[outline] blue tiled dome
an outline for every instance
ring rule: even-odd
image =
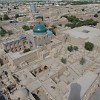
[[[47,33],[48,35],[52,35],[54,33],[52,31],[48,30],[47,29]]]
[[[47,31],[47,27],[46,29],[45,25],[39,23],[37,24],[33,27],[33,32],[39,34],[46,33]]]

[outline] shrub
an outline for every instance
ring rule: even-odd
[[[0,65],[2,66],[4,63],[2,59],[0,57]]]
[[[83,65],[85,64],[86,60],[82,57],[80,61],[80,64]]]
[[[7,34],[8,33],[10,35],[15,34],[11,31],[13,30],[8,30]]]
[[[42,19],[43,22],[43,16],[39,16],[35,18],[38,19]]]
[[[83,25],[92,25],[96,26],[98,22],[93,20],[94,19],[88,19],[83,21]]]
[[[62,24],[59,24],[59,26],[62,26]]]
[[[26,25],[23,25],[22,28],[26,31],[30,30],[30,27]]]
[[[99,13],[100,13],[100,11],[96,12]]]
[[[0,20],[2,21],[2,16],[0,16]]]
[[[50,26],[54,29],[57,28],[56,25],[54,25]]]
[[[19,14],[16,14],[15,17],[16,18],[20,17]]]
[[[48,18],[50,17],[45,17]]]
[[[96,26],[98,22],[93,20],[94,19],[90,19],[82,20],[80,19],[75,16],[71,15],[72,16],[70,16],[65,15],[60,17],[64,17],[68,19],[67,20],[71,23],[69,23],[64,26],[67,27],[65,26],[73,28],[87,25],[92,25]],[[96,18],[98,15],[95,15]]]
[[[66,58],[61,58],[61,62],[65,64],[66,64],[67,61]]]
[[[94,44],[90,42],[85,42],[85,44],[84,48],[89,51],[92,51],[94,47]]]
[[[94,17],[98,17],[98,14],[95,14]]]
[[[76,46],[75,46],[72,48],[76,51],[78,51],[78,47]]]
[[[80,10],[85,11],[84,7],[83,9]]]
[[[29,52],[30,50],[30,48],[26,48],[28,49],[24,49],[23,53]]]
[[[13,9],[17,9],[16,5],[15,7],[14,5]]]
[[[71,45],[72,46],[68,46],[67,50],[68,48],[68,51],[72,52],[73,50],[73,46]]]
[[[10,19],[7,14],[4,14],[3,19],[5,20],[9,20]]]
[[[33,26],[31,24],[30,29],[33,29]]]
[[[6,30],[1,27],[0,28],[0,34],[2,37],[5,36],[6,32],[7,34]]]

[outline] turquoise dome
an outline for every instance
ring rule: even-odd
[[[42,34],[40,33],[46,33],[47,31],[47,27],[46,29],[45,25],[39,23],[37,24],[33,27],[33,32],[38,34],[38,33]]]
[[[47,33],[48,35],[52,35],[54,33],[52,31],[48,30],[47,29]]]

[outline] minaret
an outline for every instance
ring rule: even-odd
[[[30,3],[30,6],[33,17],[36,12],[36,3],[32,3],[34,2]]]

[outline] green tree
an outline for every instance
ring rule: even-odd
[[[69,16],[65,15],[63,16],[61,16],[67,18],[70,23],[66,24],[65,26],[66,28],[66,26],[69,27],[73,28],[82,26],[87,25],[92,25],[96,26],[98,22],[93,20],[94,19],[88,19],[84,20],[80,19],[75,16],[71,15],[73,16]]]
[[[95,14],[94,17],[98,17],[98,14]]]
[[[100,13],[100,11],[96,12],[99,13]]]
[[[84,48],[89,51],[92,51],[94,47],[94,44],[90,42],[85,42],[85,44]]]
[[[83,11],[85,11],[84,7],[82,10]]]
[[[16,14],[15,17],[16,18],[20,17],[19,14]]]
[[[72,48],[76,51],[78,51],[78,47],[76,46],[75,46]]]
[[[33,29],[33,26],[31,24],[30,29]]]
[[[26,31],[30,30],[30,27],[26,25],[23,25],[22,28]]]
[[[78,22],[79,20],[80,19],[75,16],[71,15],[72,16],[67,16],[68,21],[73,22]]]
[[[13,9],[17,9],[16,5],[15,7],[14,5]]]
[[[94,19],[88,19],[84,21],[83,20],[83,25],[92,25],[96,26],[98,22],[93,20]]]
[[[8,32],[6,30],[1,27],[0,28],[0,34],[2,37],[6,35],[5,34]]]
[[[59,26],[62,26],[62,24],[59,24]]]
[[[49,18],[49,16],[45,17],[48,18]]]
[[[43,22],[43,16],[39,16],[35,18],[38,19],[42,19]]]
[[[7,34],[8,33],[10,35],[15,34],[11,31],[13,30],[8,30]]]
[[[86,63],[85,57],[84,59],[83,56],[80,60],[80,64],[83,65]]]
[[[56,25],[54,25],[50,26],[54,29],[57,28]]]
[[[71,45],[72,46],[68,46],[67,50],[68,48],[68,51],[72,52],[73,50],[73,46]]]
[[[9,20],[10,19],[8,15],[6,14],[4,14],[3,19],[5,20]]]
[[[2,59],[0,57],[0,65],[2,66],[4,64]]]
[[[64,59],[62,56],[61,61],[62,63],[66,64],[67,61],[65,57]]]
[[[2,16],[0,16],[0,20],[2,21]]]
[[[31,51],[30,48],[26,48],[28,49],[24,49],[23,53],[25,53]]]

